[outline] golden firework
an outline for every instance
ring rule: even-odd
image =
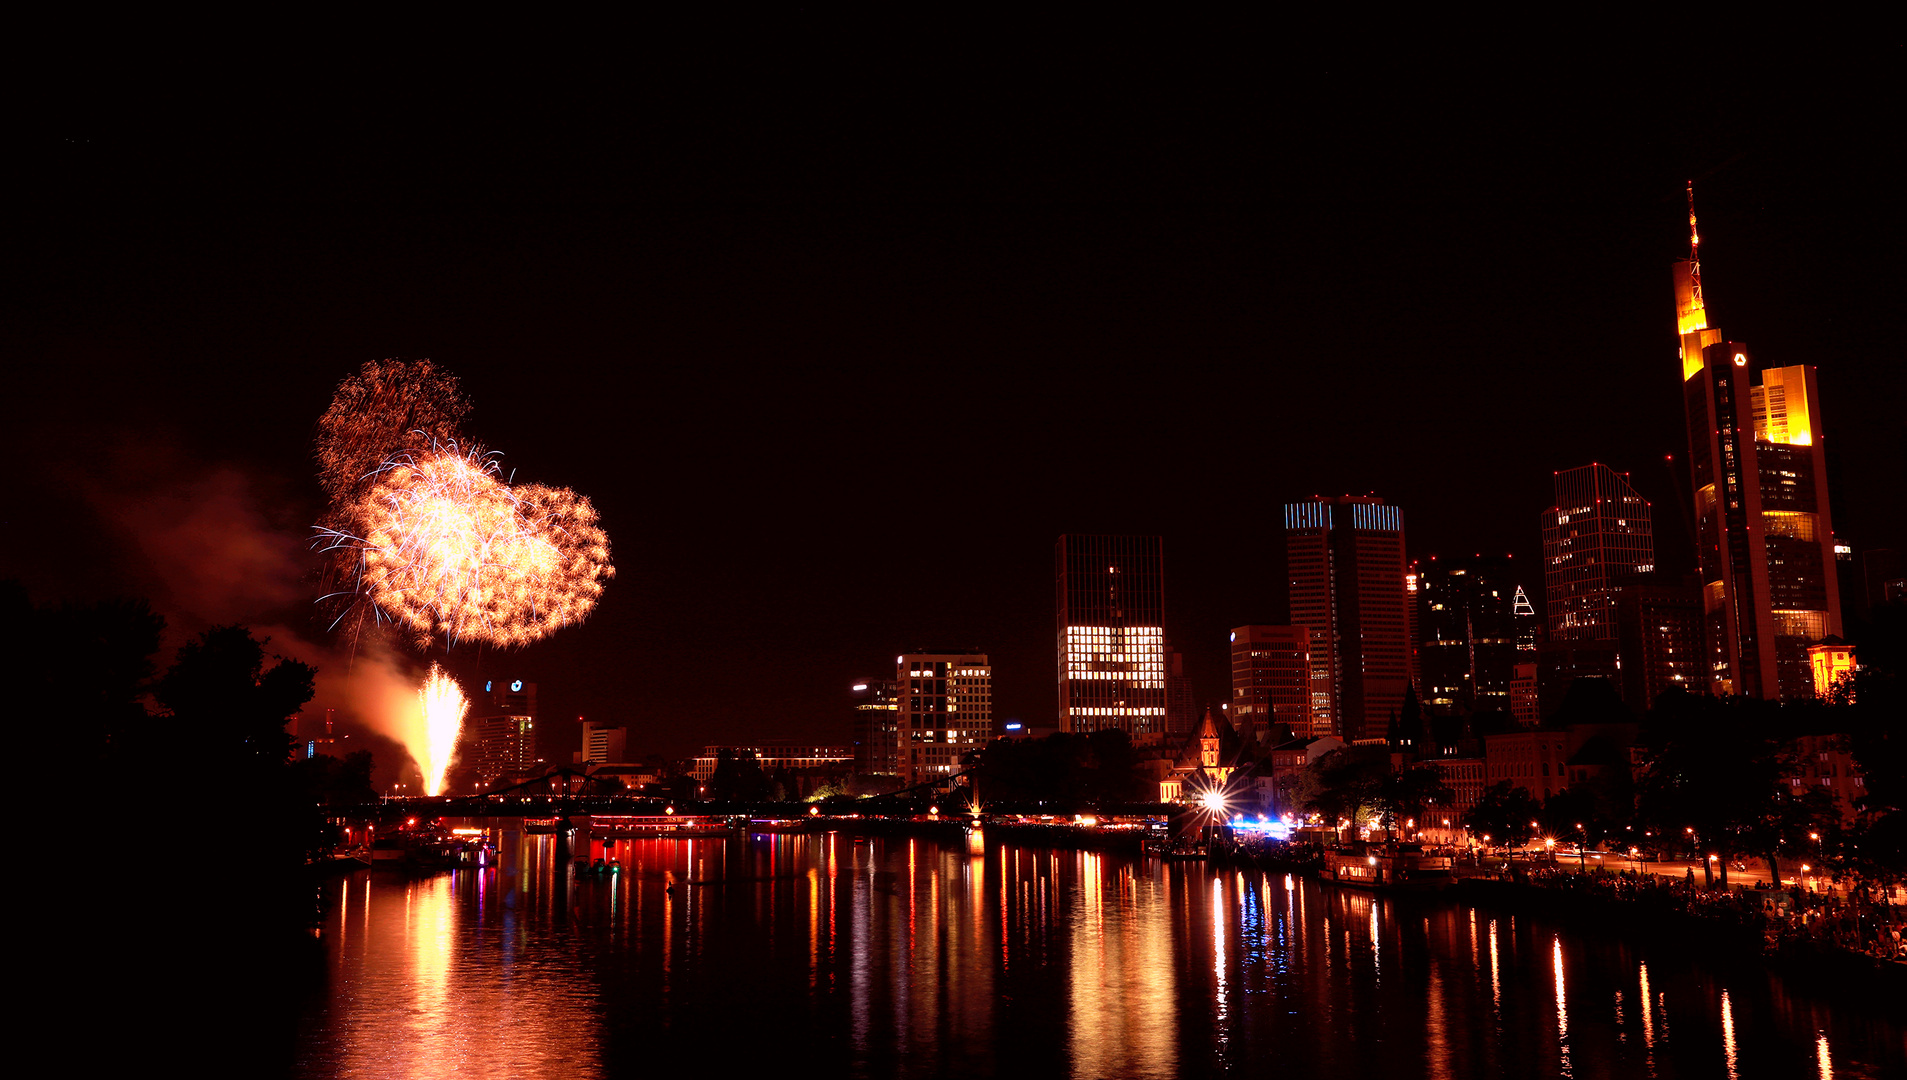
[[[526,645],[590,614],[613,572],[607,538],[588,499],[568,490],[538,485],[513,486],[498,477],[494,455],[439,444],[427,452],[398,454],[373,475],[367,491],[347,512],[353,531],[321,530],[333,547],[357,554],[356,591],[392,621],[424,640],[440,636],[448,641],[469,640],[505,646]]]

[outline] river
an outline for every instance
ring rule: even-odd
[[[982,853],[942,842],[829,834],[625,842],[620,874],[575,877],[558,864],[551,838],[505,834],[498,866],[413,879],[361,870],[327,885],[325,983],[300,1023],[293,1074],[314,1077],[626,1077],[659,1075],[1168,1077],[1220,1074],[1290,1077],[1870,1077],[1907,1075],[1899,1006],[1831,999],[1787,984],[1746,958],[1709,955],[1694,945],[1428,897],[1385,897],[1264,873],[1081,852],[997,846]]]

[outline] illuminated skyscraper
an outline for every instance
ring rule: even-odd
[[[473,779],[479,790],[491,788],[527,773],[536,766],[536,684],[519,679],[490,679],[484,684],[484,699],[475,702],[461,733],[457,767],[460,773]]]
[[[1420,700],[1434,712],[1508,710],[1514,667],[1518,660],[1514,606],[1517,590],[1512,583],[1510,558],[1480,555],[1449,560],[1432,559],[1421,573],[1420,622],[1422,627]]]
[[[1062,535],[1056,543],[1056,588],[1059,730],[1084,733],[1113,727],[1135,734],[1163,733],[1167,714],[1167,676],[1163,624],[1163,538],[1153,536]]]
[[[1285,505],[1291,622],[1306,627],[1311,637],[1313,733],[1353,739],[1386,737],[1391,713],[1400,707],[1409,682],[1409,623],[1401,511],[1374,498],[1346,496]]]
[[[986,655],[977,653],[923,652],[898,656],[895,686],[899,772],[907,786],[960,772],[962,757],[993,739],[990,663]]]
[[[1621,475],[1598,463],[1554,473],[1555,505],[1543,512],[1543,546],[1549,638],[1553,642],[1612,641],[1617,637],[1612,591],[1618,584],[1653,573],[1655,564],[1650,506]]]
[[[1715,693],[1802,700],[1814,693],[1808,648],[1830,636],[1841,636],[1842,626],[1818,387],[1813,366],[1758,367],[1746,345],[1728,341],[1708,323],[1702,292],[1691,185],[1689,259],[1675,263],[1674,280],[1705,625],[1707,686]]]
[[[898,728],[898,696],[896,679],[857,679],[851,686],[854,714],[852,724],[855,772],[868,775],[898,775],[900,771]]]
[[[1312,737],[1310,636],[1305,627],[1252,625],[1231,630],[1232,698],[1229,718],[1240,739],[1253,746],[1265,745],[1274,724],[1287,723],[1298,738]]]

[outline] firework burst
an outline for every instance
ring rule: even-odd
[[[335,509],[345,507],[359,498],[387,460],[395,454],[458,440],[459,428],[470,407],[456,377],[428,360],[410,361],[389,359],[364,363],[358,373],[340,383],[327,410],[319,420],[314,452],[320,467],[319,478]]]
[[[352,529],[319,528],[327,550],[349,552],[355,563],[355,594],[366,598],[379,612],[423,642],[439,637],[509,646],[525,645],[589,615],[613,572],[607,538],[588,499],[568,490],[537,485],[513,486],[499,477],[494,455],[440,444],[426,452],[395,454],[374,473],[364,494],[345,509]]]

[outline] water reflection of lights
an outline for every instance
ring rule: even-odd
[[[1723,990],[1721,996],[1721,1005],[1722,1025],[1726,1070],[1730,1080],[1738,1080],[1738,1051],[1734,1028],[1731,999],[1727,990]]]
[[[1649,976],[1646,962],[1639,964],[1640,970],[1640,987],[1642,1027],[1645,1047],[1652,1062],[1655,1039],[1653,1016],[1654,1011],[1649,982]]]
[[[1821,1080],[1832,1080],[1833,1075],[1828,1040],[1824,1032],[1817,1036],[1816,1046],[1818,1074]]]
[[[1573,1075],[1570,1048],[1568,1015],[1565,991],[1563,954],[1559,935],[1553,937],[1552,958],[1554,975],[1557,1021],[1560,1075],[1568,1077]]]
[[[1489,924],[1489,947],[1492,1000],[1500,1020],[1502,1005],[1499,964],[1498,933],[1497,920],[1493,918]]]
[[[1212,883],[1213,948],[1215,977],[1215,1020],[1220,1039],[1223,1039],[1230,1004],[1226,976],[1224,898],[1222,881],[1215,877]]]
[[[1447,1080],[1451,1075],[1446,1030],[1443,987],[1439,966],[1433,962],[1429,969],[1429,980],[1426,995],[1426,1059],[1429,1066],[1429,1076],[1436,1080]]]

